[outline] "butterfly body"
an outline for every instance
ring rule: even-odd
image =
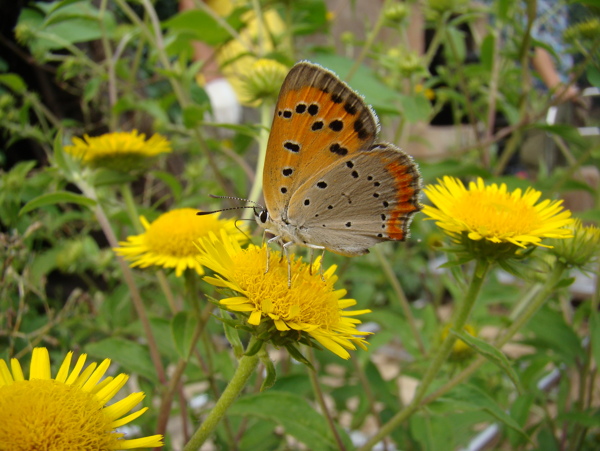
[[[256,214],[257,222],[283,244],[297,244],[316,249],[326,249],[342,255],[353,256],[367,253],[369,247],[384,241],[406,239],[411,217],[422,208],[419,203],[421,177],[412,158],[390,143],[375,143],[379,128],[377,118],[361,97],[330,71],[308,62],[300,62],[291,69],[283,84],[276,107],[267,149],[263,180],[266,209]]]

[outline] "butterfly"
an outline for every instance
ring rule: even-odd
[[[330,71],[313,63],[302,61],[293,66],[284,81],[276,104],[272,126],[267,146],[263,175],[263,191],[265,208],[255,210],[255,218],[259,225],[274,236],[268,242],[279,242],[285,251],[293,243],[317,250],[326,250],[346,256],[365,255],[374,244],[387,241],[401,241],[407,238],[412,217],[420,208],[421,177],[417,166],[411,157],[392,144],[376,142],[379,129],[378,119],[371,107],[366,104],[362,97]]]

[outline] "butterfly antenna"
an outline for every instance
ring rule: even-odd
[[[251,208],[255,208],[255,206],[239,206],[237,207],[233,207],[222,209],[210,211],[199,211],[195,214],[200,215],[206,215],[227,211],[234,210]]]
[[[262,205],[252,200],[243,198],[230,196],[221,196],[210,194],[209,193],[209,197],[217,199],[225,199],[236,200],[244,202],[251,203],[261,208],[265,208]]]
[[[253,221],[253,219],[244,219],[240,218],[235,220],[234,225],[238,231],[242,233],[248,240],[251,240],[251,237],[243,230],[238,226],[238,222],[241,221]]]
[[[197,212],[197,215],[205,215],[212,214],[220,212],[240,209],[251,208],[253,209],[257,207],[264,209],[262,205],[254,201],[247,199],[237,197],[229,196],[220,196],[209,194],[209,197],[217,199],[225,199],[236,200],[240,201],[247,202],[254,204],[253,206],[243,206],[233,207],[222,209],[211,211],[201,211]]]

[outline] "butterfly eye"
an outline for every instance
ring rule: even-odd
[[[263,210],[259,213],[258,217],[261,223],[265,224],[267,221],[269,216],[267,210]]]

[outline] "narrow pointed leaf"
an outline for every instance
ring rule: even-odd
[[[50,193],[41,195],[33,199],[24,205],[18,214],[22,215],[40,207],[51,205],[66,203],[72,203],[87,207],[93,207],[96,205],[96,201],[92,199],[79,194],[77,194],[65,191],[57,191],[59,192]]]
[[[523,393],[522,385],[518,376],[505,354],[490,344],[479,338],[471,335],[462,331],[461,332],[451,329],[451,333],[458,337],[476,352],[484,357],[504,371],[514,384],[519,393]]]

